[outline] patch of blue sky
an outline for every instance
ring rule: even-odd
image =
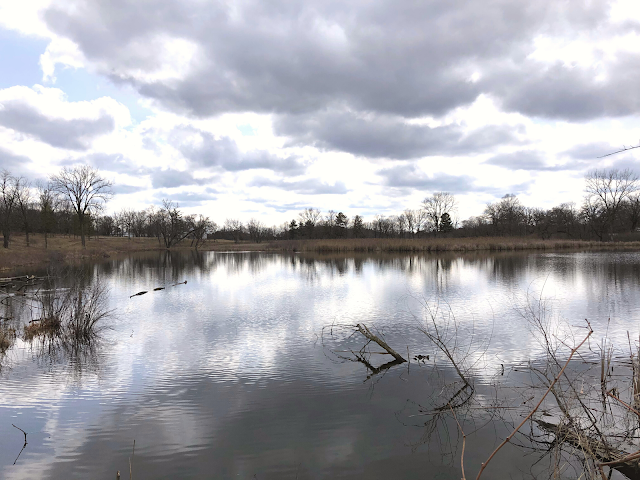
[[[7,88],[18,85],[32,87],[33,85],[42,83],[42,72],[39,63],[40,56],[46,49],[48,42],[46,39],[39,38],[22,35],[16,32],[0,28],[0,88]]]
[[[59,65],[57,65],[55,74],[56,78],[55,87],[60,89],[66,93],[68,101],[87,101],[107,96],[112,98],[126,106],[129,110],[132,119],[135,124],[141,122],[149,116],[153,114],[152,110],[146,108],[139,103],[139,96],[134,90],[129,87],[121,87],[115,85],[107,79],[91,73],[82,68],[65,68]]]
[[[256,133],[256,129],[250,125],[248,124],[242,124],[244,125],[239,125],[237,126],[238,130],[242,133],[243,136],[254,136]]]
[[[56,82],[43,81],[43,73],[39,63],[40,55],[45,52],[49,40],[24,35],[10,30],[0,28],[0,88],[7,88],[18,85],[32,87],[37,84],[45,86],[58,88],[65,93],[69,101],[88,101],[107,96],[113,98],[126,106],[129,110],[134,124],[138,123],[154,113],[150,110],[140,105],[138,94],[131,88],[116,86],[108,80],[81,68],[76,69],[57,64],[55,74]]]

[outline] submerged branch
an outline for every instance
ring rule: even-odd
[[[394,350],[383,340],[371,332],[366,325],[362,324],[358,324],[355,326],[357,331],[361,333],[367,339],[374,342],[386,351],[389,355],[393,356],[398,363],[403,363],[407,361],[399,354]]]
[[[561,377],[575,354],[584,343],[589,339],[593,332],[593,331],[589,323],[587,322],[589,331],[585,338],[575,347],[571,351],[569,356],[566,362],[560,371],[556,376],[542,397],[536,405],[522,421],[512,432],[492,453],[489,457],[486,462],[482,463],[479,471],[476,480],[480,478],[484,470],[488,464],[501,448],[513,438],[513,437],[520,429],[533,415],[538,409],[548,394]]]

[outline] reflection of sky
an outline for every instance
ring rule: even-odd
[[[423,315],[420,300],[455,313],[462,343],[491,341],[486,353],[489,369],[495,369],[491,359],[501,363],[520,362],[540,352],[518,310],[528,295],[549,300],[554,323],[574,325],[589,317],[599,340],[611,319],[609,334],[620,348],[626,344],[626,331],[638,337],[640,268],[638,253],[585,253],[444,257],[303,257],[256,253],[228,254],[188,252],[115,259],[91,268],[111,286],[111,305],[118,310],[102,344],[89,363],[50,356],[18,342],[0,382],[0,466],[4,478],[78,478],[88,473],[91,478],[112,478],[116,470],[126,471],[131,445],[135,437],[137,462],[151,478],[216,474],[218,478],[252,478],[254,474],[308,478],[330,477],[329,472],[348,472],[355,477],[373,469],[373,479],[401,457],[408,470],[420,471],[430,461],[410,456],[406,446],[412,433],[402,427],[393,414],[407,401],[427,394],[429,388],[419,372],[399,381],[399,374],[389,372],[371,391],[361,365],[330,362],[319,338],[323,326],[334,323],[365,323],[385,331],[389,344],[428,354],[431,350],[417,329]],[[16,467],[11,465],[20,448],[21,433],[11,427],[12,422],[33,434]],[[145,290],[150,293],[129,299],[130,294]],[[454,469],[441,478],[457,478]],[[187,279],[187,285],[170,286]]]

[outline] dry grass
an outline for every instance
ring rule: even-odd
[[[44,320],[46,321],[39,321],[30,323],[24,326],[24,333],[23,337],[25,341],[30,341],[37,337],[42,336],[48,336],[52,337],[57,335],[61,329],[61,325],[59,321]]]
[[[517,237],[482,237],[478,238],[439,238],[417,239],[338,239],[316,240],[295,240],[271,242],[268,249],[301,252],[337,253],[344,252],[398,252],[417,253],[460,252],[488,251],[493,252],[536,250],[593,249],[640,250],[640,242],[620,242],[610,243],[591,241],[563,240],[545,240]]]
[[[45,267],[51,263],[72,263],[93,258],[104,258],[114,255],[145,251],[160,251],[165,250],[164,246],[159,244],[156,238],[96,237],[87,240],[86,250],[82,248],[80,237],[57,235],[49,238],[47,250],[44,246],[44,236],[39,234],[31,234],[30,239],[30,247],[26,247],[26,240],[24,235],[13,235],[9,249],[0,248],[0,271],[14,270],[20,267]],[[235,244],[231,241],[219,240],[214,241],[210,240],[199,250],[221,250],[228,251],[265,250],[265,244],[253,244],[241,243]],[[190,249],[190,241],[186,240],[173,249]]]
[[[544,240],[516,237],[482,237],[478,238],[380,239],[371,238],[363,239],[284,240],[261,243],[240,242],[236,243],[225,240],[208,240],[199,250],[204,251],[273,251],[329,253],[374,253],[378,252],[395,253],[473,252],[480,251],[499,252],[537,250],[590,249],[640,250],[640,242],[606,242],[563,240]],[[44,239],[43,235],[33,234],[31,238],[31,246],[27,247],[24,235],[14,235],[9,249],[0,249],[0,271],[14,270],[19,267],[44,267],[53,262],[64,263],[72,263],[86,259],[108,257],[114,255],[145,251],[161,251],[166,249],[154,238],[94,237],[87,241],[87,248],[83,250],[79,237],[57,235],[49,239],[49,249],[44,249]],[[186,240],[172,249],[190,249],[190,241]]]
[[[16,333],[14,329],[3,326],[0,326],[0,354],[4,353],[7,350],[11,347],[16,337]]]

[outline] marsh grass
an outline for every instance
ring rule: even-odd
[[[12,328],[1,324],[0,329],[0,355],[5,353],[13,344],[16,338],[16,331]]]
[[[37,337],[43,337],[55,338],[68,345],[76,345],[89,344],[97,337],[104,325],[104,320],[111,316],[113,312],[107,307],[108,293],[107,285],[99,278],[88,279],[85,274],[77,270],[68,269],[60,276],[49,277],[44,289],[34,292],[28,299],[30,310],[34,318],[24,327],[24,340],[31,341]]]
[[[473,238],[452,238],[384,239],[378,238],[354,239],[320,239],[276,240],[262,243],[238,242],[223,240],[210,240],[200,247],[199,251],[257,251],[327,253],[408,253],[479,252],[541,251],[564,250],[640,250],[640,241],[606,242],[571,240],[545,240],[521,237],[475,237]],[[26,239],[24,235],[14,235],[9,249],[0,249],[0,270],[13,270],[20,267],[39,265],[71,264],[86,260],[144,251],[165,251],[165,247],[159,244],[156,238],[92,237],[87,240],[87,248],[83,249],[79,237],[57,235],[49,238],[48,248],[45,248],[43,235],[33,233],[30,237],[30,246],[26,247]],[[191,249],[189,241],[184,241],[171,249]]]
[[[269,243],[266,249],[299,252],[336,253],[345,252],[363,252],[367,253],[380,252],[418,253],[467,252],[482,251],[489,252],[554,250],[607,249],[634,250],[640,249],[640,242],[604,242],[569,240],[545,240],[517,237],[508,238],[504,237],[484,237],[480,238],[437,238],[415,239],[378,239],[374,238],[360,239],[289,240],[279,241]]]

